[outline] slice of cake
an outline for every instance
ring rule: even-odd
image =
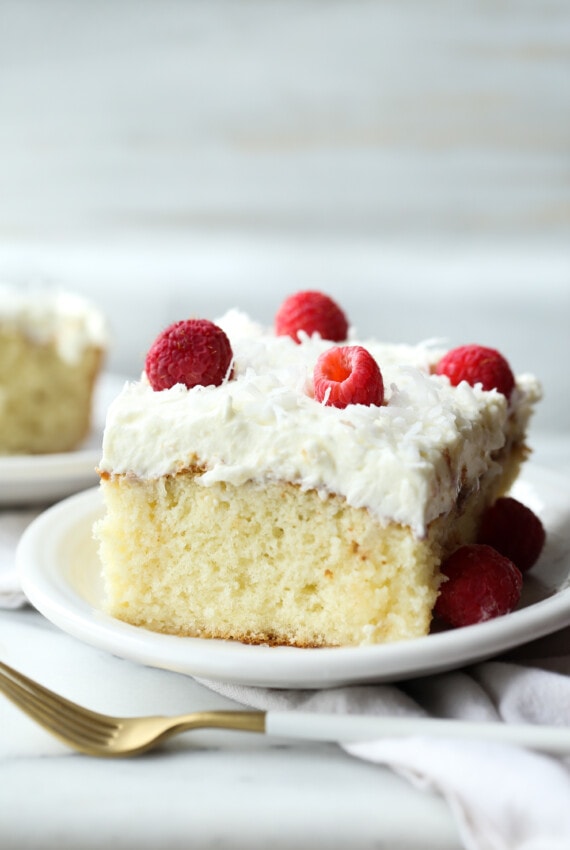
[[[93,389],[100,371],[107,344],[106,322],[101,312],[92,304],[78,295],[57,290],[1,285],[0,290],[0,454],[32,454],[65,452],[76,448],[89,432]]]
[[[360,645],[407,639],[428,634],[441,579],[440,562],[463,543],[475,541],[481,513],[510,486],[525,455],[525,428],[541,389],[531,375],[514,378],[503,357],[493,351],[494,367],[481,355],[489,349],[460,350],[446,367],[443,352],[428,345],[409,346],[355,341],[335,303],[318,293],[300,293],[288,300],[278,314],[274,331],[263,328],[238,311],[231,311],[214,324],[199,319],[176,323],[161,334],[149,353],[141,381],[128,385],[109,409],[100,468],[105,515],[96,525],[109,614],[129,623],[169,634],[304,647]],[[481,382],[461,379],[461,358],[470,377],[483,367]],[[495,379],[505,390],[483,387]]]

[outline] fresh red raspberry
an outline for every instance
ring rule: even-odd
[[[512,497],[501,497],[485,512],[479,529],[478,542],[491,546],[514,563],[523,574],[536,563],[545,543],[546,535],[544,527],[538,516],[528,507]]]
[[[459,627],[479,623],[511,612],[519,602],[522,585],[522,575],[519,569],[508,559],[489,546],[481,544],[469,544],[459,548],[442,564],[441,570],[448,580],[442,583],[434,611],[436,616],[450,626]]]
[[[315,399],[330,406],[345,408],[348,404],[382,405],[384,398],[384,389],[382,375],[377,363],[367,350],[360,346],[332,347],[319,356],[314,369],[313,379]]]
[[[497,350],[473,344],[459,347],[447,352],[437,364],[436,373],[440,375],[446,375],[453,386],[457,386],[462,380],[473,386],[478,383],[482,384],[484,390],[491,390],[495,388],[509,398],[515,385],[515,378],[507,361]]]
[[[298,331],[303,331],[310,336],[316,332],[324,339],[339,342],[346,340],[348,331],[348,323],[345,315],[341,308],[328,296],[317,291],[301,291],[287,298],[280,307],[275,318],[275,331],[277,335],[287,335],[299,342]]]
[[[145,370],[152,388],[156,391],[167,389],[179,383],[184,384],[189,388],[199,385],[220,385],[228,373],[233,355],[230,343],[224,331],[209,320],[191,319],[176,322],[165,329],[157,338],[148,352],[145,363]]]

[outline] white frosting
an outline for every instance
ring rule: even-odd
[[[507,439],[520,437],[540,390],[536,380],[528,375],[516,385],[515,404],[509,411],[505,397],[496,391],[487,392],[464,383],[454,389],[446,378],[430,374],[430,366],[442,355],[428,344],[412,346],[382,344],[371,340],[361,342],[378,361],[384,379],[386,400],[382,407],[355,405],[342,409],[321,405],[311,397],[312,371],[318,355],[332,344],[314,336],[297,344],[287,337],[276,337],[235,310],[216,321],[230,337],[234,356],[234,376],[219,386],[187,388],[181,385],[155,393],[145,380],[127,385],[108,411],[100,472],[150,478],[171,474],[200,463],[206,468],[199,480],[205,487],[218,480],[238,485],[248,481],[290,481],[324,495],[337,492],[355,507],[366,507],[382,520],[410,525],[419,536],[431,520],[451,509],[462,486],[473,486],[490,465],[492,453],[502,448]]]
[[[21,286],[2,284],[0,288],[0,325],[12,328],[25,335],[31,340],[39,344],[54,343],[61,358],[67,362],[76,363],[87,346],[94,346],[105,349],[108,343],[108,327],[103,313],[90,301],[77,294],[51,287]]]

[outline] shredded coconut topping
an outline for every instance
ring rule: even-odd
[[[199,480],[205,487],[219,480],[237,485],[247,482],[287,481],[322,495],[339,494],[353,507],[366,507],[382,521],[407,524],[420,536],[430,521],[451,509],[462,486],[472,487],[493,464],[492,455],[511,440],[522,439],[534,403],[540,396],[540,387],[532,376],[522,377],[509,407],[503,394],[463,384],[453,388],[446,377],[431,374],[431,367],[443,353],[427,343],[414,346],[383,344],[373,340],[359,342],[378,362],[387,392],[384,406],[353,405],[340,409],[317,403],[311,395],[313,367],[320,353],[334,344],[316,337],[303,336],[300,344],[285,336],[276,336],[234,309],[216,322],[229,336],[234,354],[234,376],[219,386],[186,388],[183,384],[155,393],[145,379],[127,385],[109,409],[100,468],[103,473],[132,475],[144,479],[173,474],[199,464],[205,469]]]

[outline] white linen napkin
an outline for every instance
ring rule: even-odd
[[[17,544],[23,532],[30,523],[45,509],[36,507],[16,510],[5,510],[0,512],[0,608],[18,608],[26,604],[26,598],[22,592],[15,564],[15,556]]]
[[[341,745],[353,757],[388,766],[418,787],[435,791],[445,798],[455,818],[466,850],[567,850],[570,846],[570,759],[556,758],[506,744],[414,737]],[[418,715],[470,720],[570,725],[570,628],[536,642],[503,659],[478,664],[464,670],[431,676],[394,685],[353,686],[311,691],[265,689],[199,680],[203,685],[242,704],[264,710],[295,710],[386,715]]]

